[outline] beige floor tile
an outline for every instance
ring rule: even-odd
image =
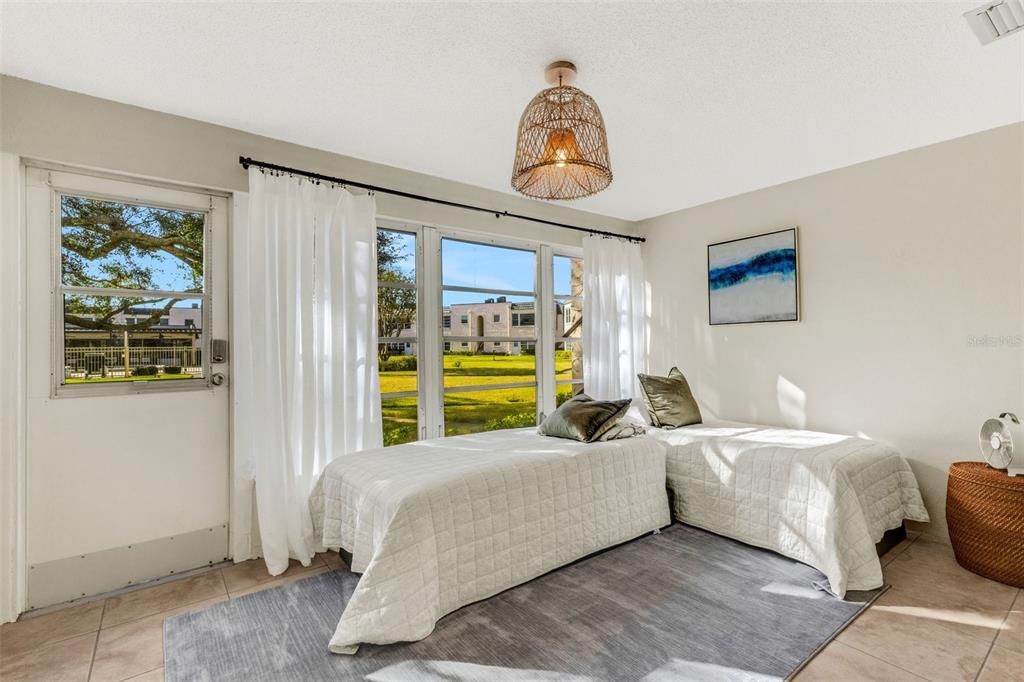
[[[102,600],[64,609],[43,615],[26,618],[20,621],[0,626],[0,656],[6,657],[15,655],[75,636],[99,630],[104,603]]]
[[[131,678],[126,682],[164,682],[164,670],[162,667]]]
[[[847,680],[857,680],[887,682],[900,682],[905,681],[920,682],[921,678],[860,651],[834,640],[828,647],[817,655],[795,678],[795,682],[837,682]]]
[[[331,570],[348,570],[348,566],[338,553],[330,550],[318,555]]]
[[[1013,602],[1017,589],[982,577],[968,571],[956,563],[951,546],[921,538],[893,559],[884,569],[885,581],[906,596],[942,608],[969,608],[1006,612]]]
[[[996,641],[996,645],[1020,653],[1024,653],[1024,590],[1020,590],[1011,610]]]
[[[301,571],[292,572],[291,570],[280,576],[274,577],[268,580],[238,591],[229,592],[232,599],[256,592],[290,583],[302,579],[329,572],[331,569],[324,565],[307,567]]]
[[[66,682],[84,682],[88,679],[97,633],[91,632],[30,650],[20,654],[0,657],[0,679],[4,682],[49,682],[53,681]]]
[[[166,617],[204,608],[225,600],[226,596],[216,598],[195,603],[165,612],[101,630],[99,636],[90,681],[117,682],[154,670],[163,665],[163,622]]]
[[[309,567],[305,567],[295,560],[289,561],[289,568],[279,576],[272,576],[267,571],[265,563],[262,559],[251,560],[230,566],[223,569],[224,579],[229,593],[233,595],[263,584],[286,578],[293,578],[300,575],[311,575],[316,571],[325,567],[323,559],[318,555],[313,558]]]
[[[146,588],[109,598],[103,618],[102,627],[106,628],[201,601],[226,596],[226,592],[223,579],[219,570],[213,570],[199,575]]]
[[[1002,617],[999,613],[970,612],[909,604],[898,595],[895,590],[890,590],[838,636],[838,641],[927,679],[936,681],[951,680],[973,680],[981,668],[987,653],[1002,621]]]
[[[1024,653],[1015,652],[1005,648],[997,646],[992,649],[984,668],[979,678],[979,682],[1021,682],[1024,678]]]

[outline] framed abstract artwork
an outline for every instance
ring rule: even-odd
[[[708,245],[708,279],[709,323],[715,325],[766,322],[795,321],[799,319],[798,254],[797,227]]]

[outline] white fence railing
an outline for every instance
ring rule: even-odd
[[[156,366],[162,369],[168,367],[182,367],[182,372],[193,374],[200,372],[202,367],[201,349],[182,347],[128,347],[128,368],[132,370],[142,367]],[[125,368],[125,348],[121,346],[66,348],[64,352],[65,375],[80,374],[98,374],[105,370],[123,373]]]

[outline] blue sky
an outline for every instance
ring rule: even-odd
[[[535,291],[535,252],[445,239],[442,242],[442,269],[444,285],[480,288],[496,292],[504,290],[525,291]],[[570,258],[556,256],[554,260],[555,294],[570,294]],[[403,270],[411,274],[415,272],[415,237],[411,235],[401,235],[401,243],[406,255],[400,263]],[[478,302],[490,297],[486,294],[446,291],[443,295],[443,304]],[[526,302],[534,300],[528,296],[508,296],[508,300],[515,302]]]

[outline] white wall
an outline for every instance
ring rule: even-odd
[[[707,416],[865,435],[897,446],[908,458],[922,486],[933,521],[927,532],[945,537],[944,505],[947,467],[953,460],[978,459],[977,432],[983,420],[1007,409],[1024,413],[1024,280],[1024,124],[1015,124],[639,222],[638,229],[649,238],[643,250],[652,296],[651,369],[659,373],[677,364],[687,375]],[[799,225],[801,322],[709,327],[706,276],[706,246],[712,242]],[[994,337],[990,345],[972,344],[972,337]]]
[[[571,224],[619,232],[631,232],[634,223],[546,203],[298,145],[237,130],[76,93],[0,74],[0,149],[32,158],[86,166],[229,191],[247,191],[247,172],[237,163],[240,155],[377,185]],[[497,219],[486,214],[430,204],[379,194],[376,202],[381,215],[458,228],[493,232],[527,239],[579,246],[581,233],[508,218]],[[418,121],[411,113],[409,123],[414,127]]]
[[[47,348],[34,353],[45,361],[29,363],[32,404],[28,441],[28,562],[41,563],[183,533],[227,521],[228,497],[225,461],[210,461],[209,452],[191,449],[163,465],[141,455],[148,437],[174,439],[174,432],[151,435],[152,428],[166,423],[165,400],[158,411],[151,395],[77,400],[75,420],[56,419],[56,403],[48,397]],[[228,191],[247,191],[247,173],[237,162],[241,155],[460,202],[471,203],[604,230],[631,231],[631,223],[483,189],[140,108],[104,100],[0,75],[0,151],[25,158],[62,163]],[[421,203],[380,194],[377,203],[380,214],[423,222],[569,245],[580,245],[581,233],[473,212]],[[37,327],[48,324],[49,309],[47,235],[43,236],[28,269],[34,273],[23,301],[5,300],[4,308],[22,319],[5,319],[5,324],[25,324],[22,305],[28,307]],[[4,212],[2,244],[19,244],[21,225],[14,210]],[[197,392],[167,397],[184,405],[213,400],[209,393]],[[26,366],[26,357],[4,357],[1,377]],[[193,433],[195,442],[216,442],[221,433]],[[120,429],[110,429],[112,412],[124,421]]]

